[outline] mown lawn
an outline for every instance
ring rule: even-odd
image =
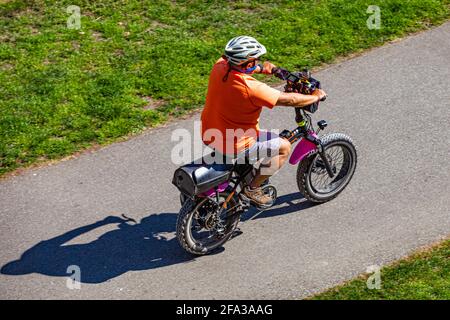
[[[400,261],[392,265],[381,269],[381,289],[368,289],[366,284],[367,276],[349,282],[343,285],[313,297],[313,299],[321,300],[376,299],[429,299],[450,300],[450,239],[431,249],[418,253],[406,259]]]
[[[0,0],[0,174],[39,161],[60,157],[94,144],[101,144],[161,123],[168,119],[201,107],[203,103],[210,69],[215,60],[220,56],[224,45],[231,37],[242,34],[253,35],[268,47],[267,57],[275,63],[290,69],[313,66],[332,61],[336,57],[377,45],[406,33],[423,29],[442,22],[450,16],[450,0],[387,0],[217,1],[104,0],[100,1]],[[381,9],[381,30],[369,30],[365,23],[369,16],[366,12],[369,5],[378,5]],[[78,5],[81,11],[81,30],[69,29],[66,25],[70,15],[65,9],[70,5]]]

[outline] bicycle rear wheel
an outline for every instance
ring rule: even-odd
[[[240,220],[240,214],[236,213],[237,207],[237,203],[234,198],[231,198],[227,205],[227,209],[222,211],[221,215],[216,219],[211,218],[207,219],[209,213],[221,206],[230,193],[226,191],[219,194],[219,204],[207,197],[199,199],[196,203],[191,199],[187,199],[184,203],[179,213],[176,232],[179,243],[187,252],[197,255],[204,255],[209,253],[215,249],[221,246],[230,239]]]

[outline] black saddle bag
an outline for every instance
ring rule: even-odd
[[[181,192],[191,198],[219,185],[227,181],[230,177],[233,164],[211,164],[213,165],[191,163],[180,167],[175,171],[172,182],[179,190]]]

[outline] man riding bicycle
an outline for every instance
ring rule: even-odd
[[[258,205],[265,205],[273,199],[262,192],[260,185],[284,165],[291,151],[291,143],[272,132],[264,132],[259,130],[259,119],[263,106],[271,109],[275,106],[304,107],[317,102],[327,94],[322,90],[318,89],[310,96],[292,92],[288,93],[277,90],[257,80],[250,75],[254,73],[272,74],[277,66],[267,61],[261,64],[260,57],[266,53],[266,48],[251,36],[239,36],[230,40],[225,47],[224,55],[214,64],[210,75],[205,106],[201,115],[202,129],[202,138],[204,143],[225,155],[237,156],[243,153],[250,154],[265,155],[259,168],[250,185],[243,190],[244,195]],[[211,135],[210,131],[219,132],[221,135]]]

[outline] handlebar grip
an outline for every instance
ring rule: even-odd
[[[279,67],[274,67],[272,70],[272,74],[278,78],[282,80],[286,80],[290,72],[286,70]]]
[[[322,99],[319,100],[321,101],[325,101],[327,98],[326,94]]]

